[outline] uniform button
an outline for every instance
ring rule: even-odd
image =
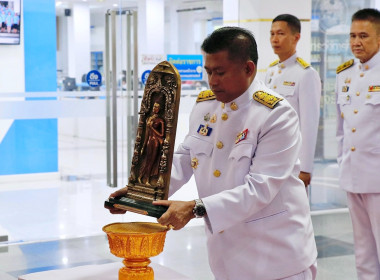
[[[356,92],[356,95],[359,96],[360,96],[360,92]]]
[[[228,118],[228,114],[227,113],[223,113],[221,118],[222,118],[223,121],[226,121]]]
[[[224,230],[223,230],[219,232],[219,234],[223,234],[224,232]]]
[[[215,170],[213,173],[214,176],[216,177],[220,177],[221,173],[219,170]]]
[[[354,113],[357,114],[358,112],[357,108],[356,110],[355,108]]]
[[[371,97],[371,94],[367,94],[366,97],[368,99],[372,98]]]
[[[369,68],[369,66],[367,65],[365,65],[365,69],[368,70]]]
[[[356,128],[352,128],[352,132],[356,132]]]
[[[197,169],[198,163],[199,163],[197,158],[193,158],[191,161],[191,166],[193,169]]]
[[[351,151],[355,151],[357,149],[355,147],[351,147]]]
[[[278,87],[275,85],[272,87],[275,89]]]
[[[344,118],[344,114],[345,113],[341,112],[341,118]]]
[[[224,144],[220,141],[219,140],[216,144],[216,146],[218,149],[222,149],[224,146]]]
[[[232,102],[230,106],[230,108],[234,111],[238,110],[238,105],[234,102]]]
[[[279,70],[278,73],[281,73],[283,71]]]
[[[364,75],[364,73],[360,73],[360,77],[363,77]]]
[[[221,103],[221,108],[225,109],[223,108],[225,108],[225,103]]]

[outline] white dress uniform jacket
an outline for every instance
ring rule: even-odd
[[[205,205],[207,212],[205,222],[210,266],[217,280],[270,280],[282,278],[299,273],[307,268],[315,262],[317,254],[307,198],[303,183],[298,179],[299,169],[299,162],[298,158],[301,140],[297,115],[286,100],[280,101],[273,109],[253,99],[254,92],[267,102],[272,97],[279,100],[280,96],[266,87],[263,82],[255,80],[245,93],[230,103],[224,104],[214,99],[196,103],[190,116],[189,133],[174,155],[170,190],[170,194],[174,193],[194,175],[199,195]],[[201,132],[202,126],[208,128],[208,133]]]
[[[296,111],[299,117],[300,123],[300,127],[302,138],[302,144],[300,154],[301,165],[300,170],[305,172],[312,173],[319,122],[321,90],[321,80],[318,73],[308,64],[300,58],[295,54],[283,62],[276,61],[270,65],[267,71],[265,82],[267,86],[284,97]]]
[[[364,64],[353,60],[347,62],[337,69],[336,89],[337,111],[338,116],[337,127],[338,151],[338,163],[340,167],[340,185],[345,190],[354,193],[380,193],[380,188],[378,174],[380,167],[380,51],[377,54]]]

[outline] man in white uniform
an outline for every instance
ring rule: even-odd
[[[296,111],[299,117],[302,140],[302,144],[300,152],[300,160],[301,162],[299,178],[303,181],[306,188],[310,183],[312,175],[314,157],[317,138],[320,111],[321,81],[318,73],[307,63],[297,55],[296,48],[298,42],[300,38],[301,26],[300,20],[295,16],[288,14],[283,14],[276,17],[272,22],[270,34],[270,41],[274,52],[279,58],[270,65],[267,72],[265,82],[267,86],[282,95],[291,105]]]
[[[174,155],[170,189],[170,194],[174,193],[194,175],[200,199],[188,201],[154,201],[153,204],[169,206],[168,210],[157,221],[163,225],[173,226],[175,230],[183,228],[192,218],[201,217],[205,219],[210,268],[218,280],[234,280],[315,279],[317,253],[308,204],[302,181],[298,178],[299,170],[299,162],[298,158],[301,141],[297,114],[286,101],[259,81],[254,80],[257,68],[257,47],[253,35],[247,30],[236,27],[224,27],[213,32],[202,44],[205,60],[205,67],[211,89],[200,93],[191,114],[189,131],[184,141]],[[123,195],[124,189],[113,193],[112,197]],[[123,213],[123,211],[111,208],[111,213]]]
[[[377,174],[380,170],[380,37],[380,11],[373,9],[363,9],[353,14],[350,35],[350,43],[351,51],[357,59],[348,61],[337,68],[336,89],[337,115],[338,162],[340,169],[340,185],[347,192],[348,204],[353,227],[357,273],[359,280],[380,280],[380,182]]]

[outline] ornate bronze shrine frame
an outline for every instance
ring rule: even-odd
[[[167,209],[165,206],[155,206],[151,204],[153,200],[167,199],[170,180],[172,160],[174,149],[180,97],[181,83],[180,76],[176,68],[170,62],[164,61],[154,67],[147,80],[139,113],[140,115],[135,142],[130,175],[128,183],[128,191],[127,195],[123,197],[111,198],[105,202],[107,205],[141,214],[147,215],[159,218]]]

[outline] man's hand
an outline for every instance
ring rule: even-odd
[[[110,194],[109,198],[113,198],[126,195],[127,193],[128,187],[125,187],[115,192]],[[112,207],[105,206],[105,208],[109,209],[110,213],[113,214],[124,214],[128,211]]]
[[[307,188],[311,181],[311,173],[309,173],[301,171],[299,175],[299,178],[304,182],[305,188]]]
[[[193,217],[194,219],[193,209],[195,205],[195,201],[177,201],[159,200],[157,201],[153,201],[153,205],[163,205],[169,207],[167,211],[157,220],[161,225],[168,226],[172,226],[174,230],[178,230],[183,228]]]

